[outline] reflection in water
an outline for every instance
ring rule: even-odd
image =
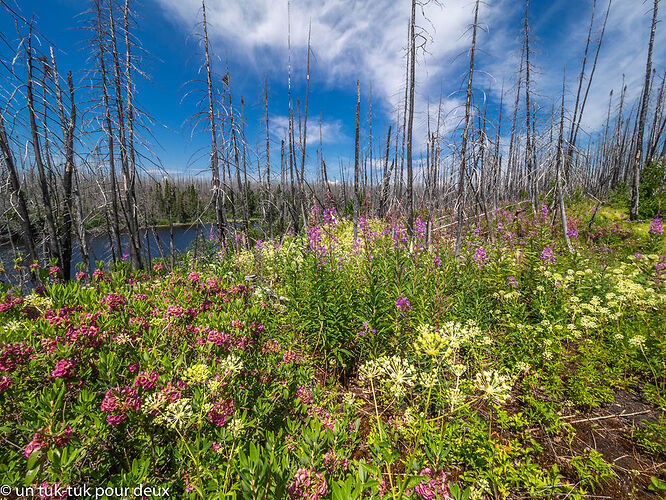
[[[177,253],[185,251],[194,241],[196,237],[208,239],[213,228],[211,223],[197,226],[193,225],[174,227],[174,247]],[[170,251],[169,228],[157,228],[153,231],[141,230],[143,259],[149,246],[151,259],[161,257],[157,239],[161,243],[164,253],[167,257]],[[89,238],[88,243],[92,269],[96,268],[96,262],[101,261],[107,263],[111,261],[112,253],[108,236],[104,235]],[[4,263],[6,271],[11,275],[13,267],[12,263],[15,256],[10,245],[2,245],[0,249],[0,259]],[[80,249],[74,238],[73,244],[71,274],[70,278],[74,278],[78,264],[82,263]],[[121,244],[124,252],[128,253],[128,236],[124,233],[121,237]],[[17,246],[17,251],[22,251],[21,246]],[[145,240],[147,231],[148,241]]]

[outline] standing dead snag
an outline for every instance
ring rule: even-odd
[[[654,0],[652,21],[650,39],[648,49],[645,78],[643,89],[643,94],[636,136],[636,150],[635,154],[630,215],[631,220],[638,220],[639,198],[640,178],[643,155],[643,140],[646,116],[648,108],[650,88],[650,83],[652,67],[652,58],[658,11],[659,0]]]
[[[220,182],[219,167],[219,156],[217,138],[217,125],[215,117],[215,105],[213,84],[209,48],[206,15],[205,4],[205,0],[202,0],[203,30],[203,36],[206,74],[208,106],[208,115],[211,138],[211,151],[210,155],[213,191],[213,200],[215,208],[217,235],[220,242],[224,241],[226,229],[226,218],[223,205],[224,192]]]
[[[411,46],[409,63],[410,67],[409,100],[409,108],[407,130],[407,192],[408,212],[407,229],[410,236],[413,232],[414,215],[413,176],[412,151],[413,133],[414,103],[414,98],[415,86],[414,82],[415,72],[415,60],[416,46],[415,27],[416,5],[416,0],[412,0],[410,31],[410,46]]]
[[[536,212],[537,206],[537,188],[536,183],[537,179],[536,168],[537,168],[535,146],[534,141],[533,126],[531,122],[532,114],[530,103],[530,58],[529,35],[529,24],[528,20],[529,0],[526,0],[524,23],[524,39],[525,61],[525,85],[526,135],[526,164],[528,188],[533,210]]]
[[[466,155],[468,137],[471,119],[472,105],[472,89],[474,66],[474,60],[476,45],[476,39],[478,18],[479,0],[476,0],[475,7],[474,21],[472,35],[472,43],[470,55],[470,62],[466,95],[465,117],[461,148],[461,157],[458,184],[457,206],[456,219],[457,220],[456,233],[455,253],[456,259],[460,259],[462,239],[463,217],[465,193]]]
[[[26,87],[26,93],[30,123],[31,138],[31,142],[41,190],[42,200],[44,207],[46,222],[46,227],[49,239],[48,246],[49,253],[48,258],[58,258],[59,264],[63,263],[55,223],[54,213],[51,201],[51,194],[45,171],[40,144],[38,127],[36,117],[33,88],[34,82],[34,63],[32,49],[32,27],[27,42],[27,65],[28,71]]]
[[[58,115],[61,125],[64,149],[65,167],[63,178],[64,201],[63,214],[62,257],[62,269],[64,278],[69,280],[71,269],[72,243],[73,202],[72,190],[74,171],[74,132],[76,125],[76,108],[74,98],[74,90],[71,71],[68,72],[67,80],[70,97],[70,103],[69,120],[65,115],[59,75],[57,69],[53,48],[51,48],[51,72],[55,84]],[[79,243],[83,261],[88,260],[87,247],[79,230]]]
[[[556,184],[557,196],[559,203],[559,208],[563,234],[569,254],[573,254],[573,248],[569,237],[567,223],[562,186],[561,172],[562,168],[563,143],[564,125],[564,106],[565,92],[566,72],[563,72],[563,77],[561,110],[559,134],[558,139],[556,163]]]
[[[357,236],[359,217],[359,191],[358,187],[359,179],[359,137],[360,103],[360,81],[357,79],[357,95],[356,116],[355,139],[355,152],[354,175],[354,198],[353,202],[354,218],[354,240]]]

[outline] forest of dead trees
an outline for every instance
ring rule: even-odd
[[[248,139],[243,97],[233,93],[234,75],[213,56],[204,0],[197,31],[201,79],[186,82],[183,92],[193,107],[187,131],[205,138],[206,147],[194,156],[211,171],[209,175],[165,180],[159,171],[159,159],[151,155],[151,129],[159,120],[142,107],[136,81],[147,78],[143,66],[147,57],[130,0],[91,0],[82,22],[88,71],[78,76],[57,64],[58,51],[34,22],[4,0],[0,0],[0,14],[11,18],[17,32],[0,34],[2,192],[0,225],[5,241],[22,252],[27,263],[57,259],[65,277],[69,277],[74,244],[80,249],[85,269],[89,262],[87,242],[92,232],[106,234],[115,259],[127,252],[134,269],[148,265],[140,233],[154,224],[213,222],[222,243],[241,233],[245,242],[306,231],[312,204],[334,204],[339,213],[358,219],[361,213],[380,217],[404,215],[410,232],[418,215],[426,224],[428,235],[444,219],[456,228],[457,252],[468,216],[492,218],[493,211],[508,201],[525,200],[535,211],[542,202],[559,211],[562,224],[566,225],[564,199],[576,192],[601,200],[619,192],[628,194],[631,220],[652,216],[641,209],[642,175],[648,168],[652,183],[664,183],[666,75],[657,74],[652,67],[659,1],[651,1],[651,31],[645,33],[646,65],[641,97],[632,103],[625,86],[610,92],[604,126],[590,136],[582,125],[612,2],[594,0],[586,45],[580,48],[580,61],[574,88],[567,88],[563,74],[562,94],[549,100],[535,94],[533,44],[528,0],[521,25],[523,44],[515,81],[502,90],[498,111],[490,116],[483,90],[476,87],[479,19],[479,1],[472,5],[475,20],[471,27],[464,104],[457,128],[444,134],[442,103],[429,109],[425,145],[414,142],[415,66],[423,55],[424,21],[428,8],[445,8],[430,0],[412,0],[406,50],[403,100],[384,131],[372,130],[372,104],[368,120],[360,115],[362,101],[371,102],[371,90],[357,86],[353,164],[330,167],[321,143],[307,143],[308,131],[321,127],[320,117],[309,108],[311,50],[308,44],[306,75],[292,73],[291,46],[288,63],[288,127],[276,148],[269,130],[272,112],[267,78],[265,86],[264,135],[258,142]],[[306,79],[305,95],[298,98],[292,93],[295,79]],[[128,247],[121,248],[121,233],[127,234]],[[573,94],[573,106],[564,103]]]

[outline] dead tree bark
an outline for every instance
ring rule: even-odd
[[[11,145],[5,127],[4,114],[0,112],[0,151],[2,155],[3,162],[8,174],[12,200],[15,199],[16,203],[15,209],[17,213],[21,230],[23,243],[31,263],[38,261],[39,257],[35,243],[35,237],[31,223],[25,197],[22,190],[17,169],[11,149]]]
[[[359,191],[358,187],[359,179],[359,150],[360,106],[360,81],[357,79],[357,93],[356,116],[355,139],[355,152],[354,175],[354,198],[353,202],[354,218],[354,240],[357,236],[359,216]]]
[[[640,178],[643,155],[643,139],[646,117],[648,108],[649,98],[650,81],[652,69],[652,58],[655,34],[657,21],[659,0],[654,0],[652,23],[647,58],[644,87],[637,132],[633,182],[632,189],[632,196],[630,214],[630,220],[638,220]]]
[[[525,76],[525,84],[526,88],[525,92],[526,126],[526,158],[527,186],[533,209],[536,213],[537,207],[536,176],[536,166],[534,146],[531,121],[532,115],[530,100],[530,58],[529,35],[529,25],[528,18],[529,0],[526,0],[524,23],[525,66],[526,71]]]
[[[58,115],[61,124],[65,163],[65,169],[63,177],[64,204],[63,211],[62,254],[62,269],[64,278],[68,280],[71,272],[72,238],[73,204],[72,191],[74,164],[74,132],[76,125],[76,108],[74,98],[74,89],[71,70],[67,77],[70,99],[69,120],[65,115],[60,80],[52,47],[50,51],[52,76],[55,84]],[[88,257],[82,254],[82,258]]]
[[[114,137],[114,131],[111,118],[111,108],[109,100],[107,83],[108,81],[106,67],[106,48],[103,37],[103,32],[101,0],[95,0],[94,5],[96,17],[96,30],[99,53],[99,64],[102,92],[102,102],[104,110],[104,117],[103,121],[106,128],[109,170],[109,175],[111,186],[111,203],[110,226],[111,238],[113,243],[112,248],[114,256],[118,258],[122,257],[122,250],[120,238],[120,231],[118,201],[118,192],[115,168]]]
[[[210,155],[211,161],[212,185],[213,189],[213,200],[215,208],[216,221],[218,241],[222,244],[224,242],[226,230],[226,216],[223,204],[224,190],[220,182],[219,167],[219,152],[217,140],[217,124],[215,116],[215,104],[211,65],[210,58],[206,15],[205,0],[202,0],[204,53],[205,57],[206,74],[208,105],[208,117],[211,136],[211,151]]]
[[[411,18],[410,43],[411,47],[409,65],[410,63],[409,105],[408,121],[407,128],[407,193],[408,211],[407,228],[408,234],[411,236],[413,232],[414,214],[413,175],[412,153],[413,133],[414,105],[415,81],[414,83],[415,73],[415,64],[416,42],[415,28],[416,6],[416,0],[412,0]]]
[[[26,86],[26,93],[30,123],[31,139],[35,164],[37,169],[45,215],[47,235],[49,239],[47,243],[50,258],[57,258],[60,265],[62,265],[62,258],[51,199],[51,195],[45,173],[44,165],[41,152],[38,127],[36,117],[33,88],[34,77],[33,74],[34,70],[32,48],[32,30],[28,36],[27,45],[27,60],[28,74]]]
[[[560,127],[558,141],[556,164],[556,178],[557,194],[559,202],[559,208],[562,227],[564,237],[568,252],[573,255],[573,248],[569,237],[565,209],[562,186],[561,172],[563,141],[564,125],[564,108],[565,86],[566,79],[565,78],[566,73],[564,72],[563,80],[561,108]]]
[[[470,60],[467,89],[466,92],[465,117],[462,139],[460,169],[458,183],[457,208],[456,217],[456,231],[455,254],[456,260],[460,260],[461,251],[463,222],[464,202],[465,194],[466,154],[469,130],[471,120],[472,104],[472,90],[476,41],[479,5],[479,0],[476,0],[475,5],[474,23],[472,30],[472,43],[470,55]]]

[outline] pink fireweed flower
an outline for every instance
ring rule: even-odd
[[[53,277],[54,276],[59,276],[61,273],[61,269],[57,266],[53,266],[49,268],[49,275]]]
[[[484,248],[480,247],[479,246],[476,250],[475,255],[475,260],[481,264],[485,264],[488,260],[486,252]]]
[[[29,266],[29,267],[31,271],[36,271],[40,269],[40,265],[38,263],[34,263]]]
[[[188,280],[192,283],[198,283],[200,279],[200,273],[196,272],[191,272],[188,276]]]
[[[75,276],[77,280],[81,281],[82,280],[86,278],[86,273],[81,271],[78,271]]]
[[[104,278],[105,274],[104,270],[100,269],[96,269],[93,273],[93,279],[95,279],[95,280]]]
[[[399,310],[403,312],[412,311],[412,307],[407,298],[403,297],[400,297],[395,303],[395,304],[398,309]]]
[[[518,283],[515,277],[513,276],[509,276],[507,280],[507,285],[517,287],[518,285]]]
[[[359,337],[370,336],[374,335],[378,332],[377,331],[376,329],[372,329],[368,323],[369,322],[363,322],[361,331],[359,333]]]
[[[544,262],[553,264],[555,261],[554,253],[552,248],[547,246],[543,250],[540,257]]]
[[[662,217],[656,217],[655,218],[651,220],[650,226],[648,232],[649,234],[660,235],[658,236],[663,235]]]
[[[69,360],[60,360],[51,374],[51,378],[70,378],[74,377],[75,363]]]

